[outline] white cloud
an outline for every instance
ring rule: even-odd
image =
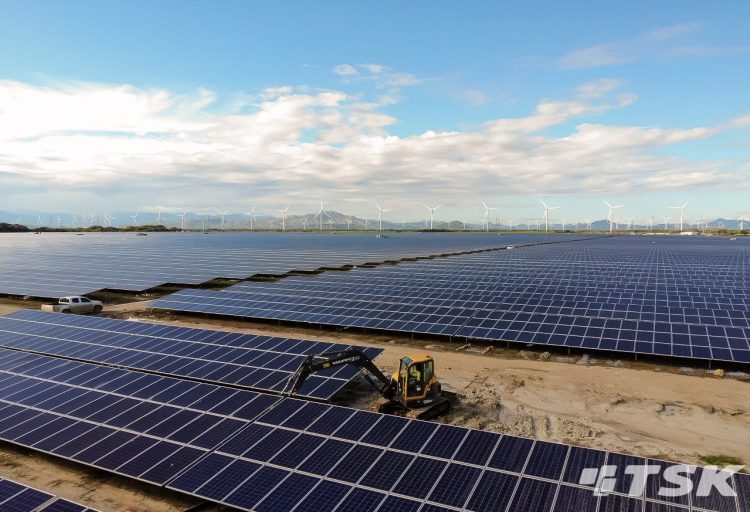
[[[340,64],[335,66],[333,70],[334,73],[340,76],[351,76],[358,75],[358,71],[352,66],[348,64]]]
[[[578,86],[575,90],[580,98],[586,100],[598,99],[604,96],[610,92],[622,86],[622,82],[620,80],[612,79],[599,79],[593,81],[587,82]]]
[[[564,69],[583,69],[624,64],[644,58],[668,55],[670,51],[669,45],[673,40],[696,32],[701,26],[696,23],[685,23],[663,27],[622,40],[598,44],[571,52],[560,58],[558,62],[559,66]]]
[[[612,126],[592,121],[596,115],[634,103],[635,95],[618,92],[619,81],[602,80],[580,85],[569,100],[542,100],[528,116],[494,119],[468,131],[430,131],[410,136],[396,136],[387,130],[399,120],[380,111],[385,99],[373,103],[339,91],[281,86],[258,92],[258,101],[241,112],[220,113],[213,107],[223,99],[206,90],[186,95],[160,89],[144,90],[124,85],[79,84],[44,87],[9,81],[0,82],[0,178],[18,187],[65,192],[87,188],[105,193],[132,194],[128,201],[148,201],[144,194],[159,194],[147,204],[185,204],[215,194],[211,201],[232,206],[233,201],[246,201],[248,192],[281,202],[332,196],[379,198],[404,204],[449,196],[455,200],[472,200],[481,194],[538,195],[675,190],[688,186],[748,186],[747,161],[732,167],[722,160],[688,161],[669,146],[707,138],[729,129],[740,129],[750,124],[750,117],[742,114],[718,126],[679,129],[632,126]],[[582,122],[573,128],[563,128],[576,118]],[[555,136],[546,132],[555,126]]]

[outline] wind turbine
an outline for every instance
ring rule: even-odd
[[[439,205],[435,207],[430,207],[426,205],[419,203],[419,205],[423,207],[429,211],[430,212],[430,216],[429,229],[432,230],[433,228],[434,216],[435,212],[443,205]]]
[[[181,231],[185,232],[185,222],[187,214],[187,212],[183,212],[183,213],[178,215],[179,219],[180,217],[181,225]]]
[[[664,222],[664,230],[667,231],[668,231],[669,227],[668,228],[670,219],[671,221],[670,217],[662,217]]]
[[[738,218],[740,231],[743,231],[744,229],[744,222],[747,220],[744,215],[743,215]]]
[[[324,204],[322,200],[320,202],[320,208],[318,212],[314,215],[318,218],[318,221],[316,221],[316,227],[320,226],[318,227],[321,232],[323,228],[323,222]]]
[[[221,221],[221,230],[224,231],[225,227],[225,216],[228,214],[229,210],[223,210],[223,211],[215,207],[215,211],[220,215]]]
[[[253,229],[254,231],[254,223],[256,219],[255,211],[256,207],[255,203],[253,203],[250,211],[246,213],[250,218],[251,227],[250,225],[251,232]]]
[[[286,209],[278,210],[282,215],[282,231],[285,231],[285,225],[287,217],[288,212],[290,207],[291,206],[287,205]]]
[[[347,220],[347,230],[351,230],[352,219],[350,216]]]
[[[327,212],[324,212],[324,214],[329,220],[328,222],[329,226],[329,230],[332,231],[333,229],[333,225],[334,217]]]
[[[384,212],[392,211],[392,209],[385,209],[381,208],[379,204],[376,203],[376,207],[378,208],[379,231],[382,231],[382,216]]]
[[[548,232],[549,222],[549,211],[561,208],[559,206],[551,207],[550,207],[542,200],[539,201],[543,204],[544,210],[544,214],[543,218],[545,225],[545,232]]]
[[[590,231],[592,230],[592,222],[590,218],[587,218],[586,222],[587,226],[587,230]]]
[[[490,211],[494,210],[498,209],[494,207],[489,207],[484,201],[480,201],[483,206],[485,210],[484,216],[483,219],[483,223],[485,227],[485,231],[487,232],[489,227],[489,219]]]
[[[607,219],[609,222],[609,231],[611,234],[613,230],[614,216],[614,210],[622,207],[625,205],[616,205],[614,206],[605,200],[602,201],[606,204],[609,209],[607,217]]]
[[[672,206],[668,208],[673,209],[679,209],[680,211],[679,229],[681,233],[683,230],[683,226],[685,209],[689,202],[688,200],[684,205],[680,206]]]
[[[156,225],[162,225],[161,209],[158,209],[158,212],[156,220]]]
[[[132,220],[132,224],[130,225],[134,227],[139,225],[137,223],[137,218],[139,214],[139,213],[134,214],[136,215],[131,215],[130,217]]]

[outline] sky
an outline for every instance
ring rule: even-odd
[[[321,199],[327,209],[376,218],[378,202],[392,220],[425,218],[424,204],[441,207],[435,218],[480,222],[486,202],[495,217],[520,223],[543,215],[541,200],[559,208],[550,214],[558,220],[602,219],[608,214],[602,199],[624,206],[616,211],[620,218],[676,217],[672,207],[690,201],[685,215],[732,218],[750,214],[750,73],[750,1],[610,2],[506,1],[500,2],[202,1],[0,1],[0,211],[88,212],[222,209],[274,213],[289,205],[291,215],[317,211]]]

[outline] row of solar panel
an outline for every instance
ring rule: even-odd
[[[750,483],[746,476],[737,475],[729,479],[739,498],[726,498],[716,493],[669,499],[655,493],[663,482],[655,476],[638,496],[626,496],[631,480],[623,478],[610,496],[598,499],[593,488],[578,484],[583,470],[602,465],[646,464],[645,459],[384,415],[293,399],[283,399],[133,372],[5,350],[0,352],[0,438],[41,451],[246,510],[269,511],[428,510],[433,512],[458,509],[479,511],[512,510],[595,510],[600,500],[603,507],[621,506],[628,510],[665,510],[668,502],[688,509],[737,512],[750,504]],[[249,395],[253,413],[234,413],[232,418],[213,412],[223,392]],[[702,470],[697,469],[693,477],[699,480]]]
[[[299,511],[330,510],[337,501],[340,505],[337,510],[461,510],[484,511],[508,510],[518,511],[595,510],[599,500],[593,488],[579,485],[581,475],[586,468],[598,468],[604,464],[616,466],[620,475],[626,465],[658,464],[666,469],[667,463],[635,457],[425,422],[290,399],[286,400],[261,417],[248,429],[173,482],[169,487],[247,510],[290,510]],[[665,497],[658,492],[665,482],[659,477],[650,478],[643,490],[628,497],[633,479],[626,477],[618,481],[613,494],[602,499],[601,510],[668,510],[667,505],[694,509],[736,511],[738,506],[734,497],[725,497],[715,491],[707,496]],[[750,479],[741,475],[733,482],[743,508],[750,504]],[[692,479],[699,482],[703,470],[694,468]]]
[[[750,362],[750,345],[747,336],[729,337],[726,330],[722,328],[723,333],[689,334],[691,328],[702,328],[708,333],[708,327],[673,324],[660,324],[660,328],[685,332],[640,331],[624,329],[573,326],[577,317],[569,317],[566,324],[549,324],[530,322],[503,322],[480,317],[475,310],[461,311],[464,315],[446,316],[410,313],[386,313],[381,316],[378,310],[360,310],[358,316],[337,315],[324,307],[291,307],[272,309],[266,302],[252,302],[253,307],[237,306],[238,301],[206,298],[202,295],[179,292],[152,304],[155,308],[233,316],[398,331],[402,332],[464,337],[468,338],[541,344],[691,358],[727,361]],[[482,326],[483,322],[492,323],[493,327]]]
[[[382,290],[365,290],[353,291],[351,283],[337,284],[327,291],[317,288],[311,290],[306,287],[264,287],[234,286],[223,290],[229,292],[262,294],[267,293],[272,296],[303,297],[313,299],[359,301],[366,302],[389,303],[394,297],[411,299],[415,305],[428,306],[448,306],[473,300],[495,301],[499,304],[516,305],[542,305],[575,308],[590,304],[608,311],[634,311],[667,314],[673,313],[691,315],[729,310],[738,315],[750,304],[750,300],[734,297],[711,297],[705,294],[693,297],[678,296],[679,292],[639,293],[624,293],[618,290],[607,294],[601,290],[575,293],[553,293],[542,288],[531,291],[484,289],[462,290],[458,288],[438,288],[434,283],[408,289],[396,286],[395,281],[393,286],[384,286]]]
[[[46,492],[21,484],[0,476],[0,511],[7,512],[96,512],[95,510],[55,496]]]
[[[208,452],[245,427],[247,422],[263,412],[280,399],[273,396],[127,371],[7,350],[0,350],[0,439],[160,485],[172,478],[183,468],[205,456]]]
[[[0,509],[4,512],[97,512],[93,508],[89,508],[26,485],[21,484],[0,476]]]
[[[428,305],[422,301],[444,300],[469,300],[482,296],[511,303],[530,301],[547,301],[551,304],[574,307],[577,302],[596,302],[618,308],[630,305],[647,306],[721,309],[735,306],[742,311],[750,302],[750,297],[746,296],[745,289],[726,289],[721,293],[694,284],[689,290],[665,286],[657,287],[634,284],[634,291],[621,284],[609,285],[605,282],[577,283],[567,284],[572,280],[562,278],[556,281],[541,282],[537,279],[526,278],[516,283],[504,276],[492,276],[482,275],[480,279],[464,282],[448,273],[448,278],[442,279],[431,276],[416,283],[410,283],[410,276],[406,271],[384,278],[378,274],[382,268],[354,271],[336,279],[330,277],[302,280],[290,278],[273,283],[247,282],[228,287],[225,291],[243,293],[249,292],[314,298],[364,300],[386,302],[393,297],[413,299],[417,304]]]
[[[206,335],[201,341],[186,341],[150,335],[130,334],[103,330],[108,326],[123,329],[154,329],[153,325],[102,319],[105,325],[95,329],[81,326],[90,323],[90,319],[60,314],[23,311],[0,318],[0,346],[169,375],[184,377],[257,390],[281,392],[287,388],[290,376],[298,369],[305,356],[299,352],[314,350],[318,346],[331,350],[342,350],[350,346],[318,343],[310,341],[260,337],[256,339],[261,349],[248,348],[252,341],[245,339],[242,347],[214,344],[220,341],[208,341],[227,333],[204,331],[195,334]],[[354,367],[340,367],[310,377],[300,390],[300,395],[323,400],[328,399],[341,389],[357,371]],[[373,358],[383,350],[365,347],[365,352]],[[267,350],[268,346],[288,352]]]
[[[285,274],[293,270],[310,270],[472,250],[502,245],[496,236],[463,237],[459,236],[394,236],[386,245],[372,236],[325,237],[277,235],[271,238],[256,234],[218,235],[207,237],[192,235],[151,236],[143,239],[109,234],[101,236],[89,234],[85,237],[45,235],[41,237],[4,236],[0,249],[0,293],[55,298],[67,295],[84,294],[103,289],[141,291],[168,283],[198,284],[217,278],[245,279],[256,274]],[[59,262],[77,260],[80,264],[76,269]],[[522,241],[533,237],[521,236],[512,238]],[[210,238],[212,246],[206,246],[206,238]]]
[[[707,309],[635,306],[626,304],[614,309],[604,303],[566,302],[541,299],[537,302],[531,299],[520,302],[512,302],[505,299],[496,301],[490,296],[475,297],[468,301],[450,300],[426,300],[411,302],[393,302],[394,297],[387,297],[381,302],[360,298],[352,301],[339,298],[308,297],[303,292],[292,296],[249,293],[228,293],[220,291],[183,290],[153,303],[157,306],[166,301],[184,300],[190,302],[201,300],[208,304],[215,298],[217,304],[234,305],[247,308],[274,309],[292,309],[308,312],[324,312],[338,315],[357,316],[363,312],[379,312],[430,315],[449,315],[457,313],[472,314],[473,310],[481,311],[486,317],[501,320],[527,320],[538,314],[537,322],[558,323],[568,317],[577,317],[581,325],[603,326],[602,321],[616,321],[649,322],[660,324],[650,329],[669,333],[671,324],[690,324],[697,335],[702,327],[705,335],[712,326],[745,329],[744,335],[750,332],[750,311],[730,309]]]

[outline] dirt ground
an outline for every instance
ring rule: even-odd
[[[704,368],[683,368],[622,360],[597,359],[596,354],[575,356],[481,347],[460,347],[454,343],[358,333],[346,330],[318,330],[270,324],[179,316],[144,311],[145,302],[107,307],[104,313],[116,317],[208,328],[380,346],[385,350],[376,362],[385,372],[394,369],[400,357],[407,353],[428,352],[436,358],[437,370],[444,386],[463,395],[461,403],[451,414],[439,420],[452,424],[688,463],[700,463],[700,456],[729,455],[750,462],[750,383],[744,374],[731,374],[719,379]],[[175,496],[143,493],[143,487],[123,479],[95,478],[93,491],[89,472],[0,446],[0,473],[51,492],[98,507],[104,511],[168,511],[189,508]],[[367,409],[378,398],[360,382],[338,398],[336,402]],[[19,308],[18,304],[0,304],[0,315]],[[92,496],[102,496],[101,500],[89,501]]]
[[[175,512],[187,510],[201,501],[176,493],[160,490],[154,486],[140,485],[125,478],[116,477],[103,471],[89,470],[76,464],[62,462],[58,459],[37,454],[29,450],[15,448],[5,444],[0,444],[0,476],[31,486],[104,512]]]

